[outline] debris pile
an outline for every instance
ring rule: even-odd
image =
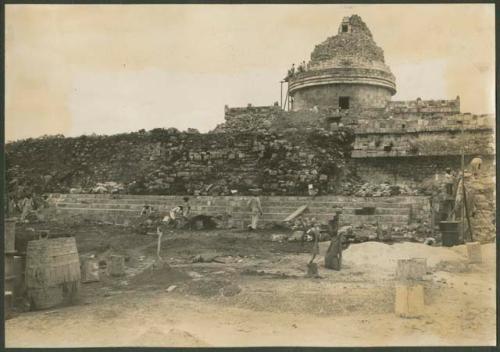
[[[386,241],[395,241],[424,242],[432,233],[430,225],[426,223],[414,223],[409,225],[388,227],[382,226],[379,227],[379,238]]]
[[[329,130],[337,129],[341,118],[346,118],[345,113],[336,109],[329,107],[322,107],[309,110],[293,111],[284,111],[276,106],[266,106],[239,108],[226,108],[225,115],[225,122],[217,126],[211,133],[244,132],[257,132],[261,133],[272,132],[294,132],[321,128]]]
[[[368,183],[363,183],[345,182],[340,186],[339,193],[343,195],[351,196],[368,197],[376,197],[399,196],[412,196],[421,194],[420,190],[409,187],[411,186],[405,185],[384,183],[380,184]]]
[[[360,60],[380,62],[384,63],[384,57],[383,50],[374,43],[370,30],[358,15],[349,16],[349,23],[351,27],[351,32],[338,34],[329,38],[321,44],[317,45],[311,55],[311,60],[313,63],[329,59],[350,58],[353,60]]]
[[[90,193],[106,193],[111,194],[122,193],[126,190],[125,189],[124,185],[116,182],[106,182],[102,183],[97,183],[96,186],[90,189]]]
[[[254,107],[250,105],[245,108],[228,108],[226,105],[225,112],[225,123],[217,125],[213,132],[218,133],[223,132],[234,131],[247,132],[251,131],[256,132],[264,132],[269,129],[272,123],[280,114],[282,110],[278,105],[270,106]]]

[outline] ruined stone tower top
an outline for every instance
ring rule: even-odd
[[[339,26],[337,35],[330,37],[313,49],[310,61],[289,79],[289,92],[293,100],[293,110],[307,109],[316,106],[333,106],[343,109],[384,108],[396,90],[395,78],[390,69],[385,63],[383,50],[377,46],[368,27],[358,15],[343,18]]]
[[[326,60],[344,60],[348,59],[368,63],[372,63],[377,62],[384,63],[384,57],[383,50],[375,44],[371,33],[367,26],[357,14],[350,17],[345,17],[339,26],[338,35],[329,38],[321,44],[317,45],[311,55],[311,59],[310,66]]]

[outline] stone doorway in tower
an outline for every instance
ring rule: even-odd
[[[341,97],[343,96],[339,97],[339,107],[342,111],[343,110],[349,109],[350,99],[349,97]]]

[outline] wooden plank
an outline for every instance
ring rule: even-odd
[[[286,218],[282,221],[286,222],[290,221],[294,219],[298,216],[302,214],[308,207],[308,205],[307,204],[300,207],[291,214]]]

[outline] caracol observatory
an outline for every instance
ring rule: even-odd
[[[390,69],[385,63],[383,50],[377,46],[369,29],[358,14],[343,18],[338,30],[338,34],[317,45],[311,54],[311,58],[306,67],[295,74],[288,79],[291,110],[295,111],[317,107],[337,107],[341,109],[349,109],[384,108],[396,92],[396,85],[395,78]]]

